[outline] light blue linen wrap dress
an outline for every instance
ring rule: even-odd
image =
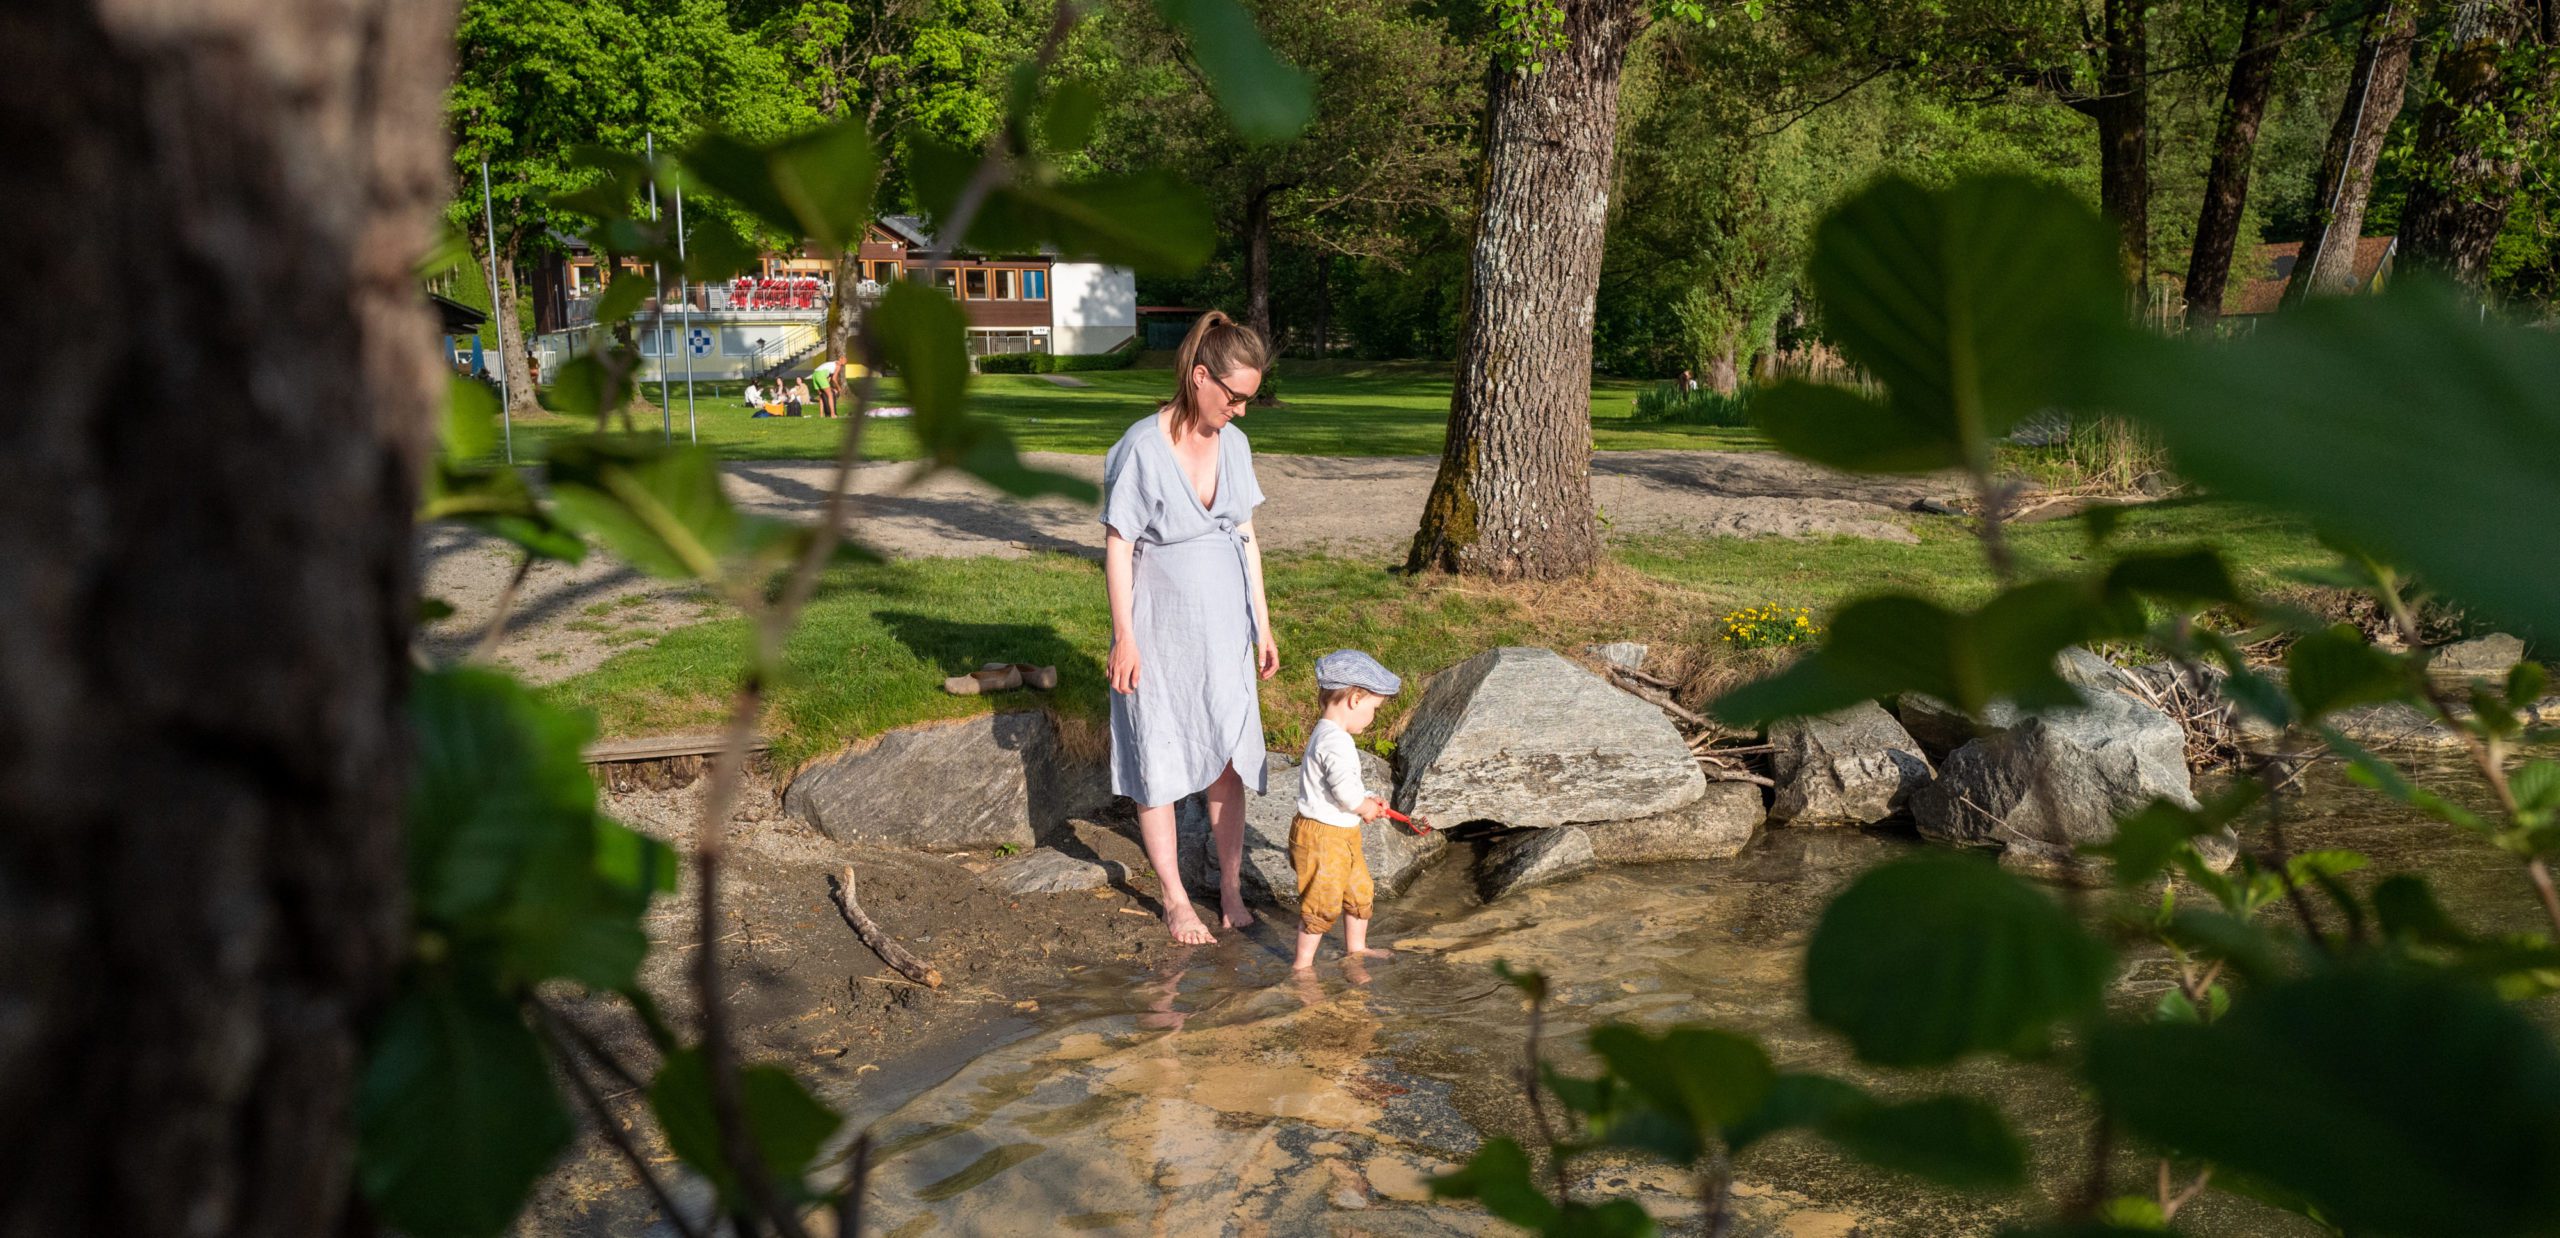
[[[1254,660],[1256,625],[1245,561],[1248,548],[1239,531],[1263,500],[1244,433],[1231,424],[1221,429],[1214,501],[1203,507],[1154,414],[1133,425],[1106,455],[1102,523],[1134,545],[1132,620],[1141,661],[1137,690],[1110,694],[1112,790],[1144,806],[1166,805],[1207,787],[1232,765],[1256,795],[1267,793],[1265,749]]]

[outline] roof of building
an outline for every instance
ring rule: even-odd
[[[487,314],[481,310],[437,293],[428,293],[429,298],[439,315],[443,333],[456,335],[476,331],[486,322]]]
[[[2303,242],[2285,242],[2261,246],[2260,253],[2272,271],[2269,276],[2251,280],[2244,287],[2230,315],[2268,314],[2277,311],[2300,255]],[[2360,237],[2356,244],[2353,267],[2354,291],[2366,291],[2396,247],[2396,236]]]

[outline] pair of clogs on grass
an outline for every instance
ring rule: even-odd
[[[991,662],[971,673],[948,678],[943,682],[946,692],[956,695],[982,695],[1028,688],[1041,691],[1053,690],[1057,683],[1057,669],[1053,666]]]

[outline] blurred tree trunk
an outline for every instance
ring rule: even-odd
[[[367,1228],[350,1201],[351,1093],[366,1021],[401,961],[406,662],[415,611],[412,512],[444,376],[414,271],[450,178],[439,113],[451,55],[451,5],[370,0],[281,0],[257,5],[29,0],[0,18],[0,95],[9,118],[0,199],[24,296],[8,301],[21,375],[0,472],[0,942],[0,1123],[13,1149],[0,1163],[0,1235],[326,1236]]]
[[[2316,188],[2322,194],[2319,229],[2305,242],[2283,296],[2287,304],[2309,296],[2350,292],[2355,282],[2355,258],[2382,148],[2402,106],[2417,22],[2417,0],[2393,0],[2370,17],[2340,112],[2330,134]]]
[[[517,261],[520,251],[520,237],[510,235],[503,244],[498,255],[497,287],[494,291],[493,302],[501,336],[501,363],[504,368],[505,392],[510,414],[519,417],[530,416],[541,410],[531,370],[528,343],[521,326]]]
[[[1260,185],[1248,198],[1245,226],[1246,236],[1246,322],[1278,353],[1277,342],[1273,335],[1270,308],[1270,269],[1271,199],[1277,189]]]
[[[1497,68],[1492,73],[1482,185],[1447,439],[1442,461],[1409,557],[1409,566],[1505,578],[1553,579],[1584,574],[1596,567],[1601,549],[1589,478],[1589,406],[1594,308],[1602,261],[1623,66],[1642,11],[1630,0],[1561,0],[1563,45],[1543,54],[1543,72]]]
[[[2471,0],[2461,5],[2435,69],[2432,91],[2418,121],[2411,188],[2402,212],[2400,243],[2403,258],[2413,266],[2436,270],[2476,290],[2484,283],[2490,251],[2503,227],[2524,167],[2523,146],[2550,139],[2548,132],[2560,105],[2560,0]],[[2510,68],[2511,51],[2541,51],[2538,66],[2525,56]],[[2532,75],[2517,81],[2516,69]]]
[[[2103,17],[2105,46],[2101,68],[2099,94],[2078,105],[2097,123],[2100,153],[2100,200],[2102,209],[2119,225],[2122,256],[2129,285],[2139,291],[2149,277],[2148,218],[2148,45],[2146,0],[2106,0]]]
[[[2219,320],[2240,226],[2244,217],[2255,146],[2283,46],[2306,25],[2318,7],[2295,0],[2248,0],[2224,98],[2185,284],[2186,320],[2189,330],[2208,329]]]

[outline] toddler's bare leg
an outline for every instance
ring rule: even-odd
[[[1392,953],[1389,949],[1370,947],[1367,943],[1368,918],[1346,915],[1344,919],[1347,956],[1354,957],[1389,957]]]
[[[1296,957],[1293,966],[1294,970],[1305,971],[1312,968],[1322,939],[1322,934],[1306,932],[1302,930],[1297,935]]]

